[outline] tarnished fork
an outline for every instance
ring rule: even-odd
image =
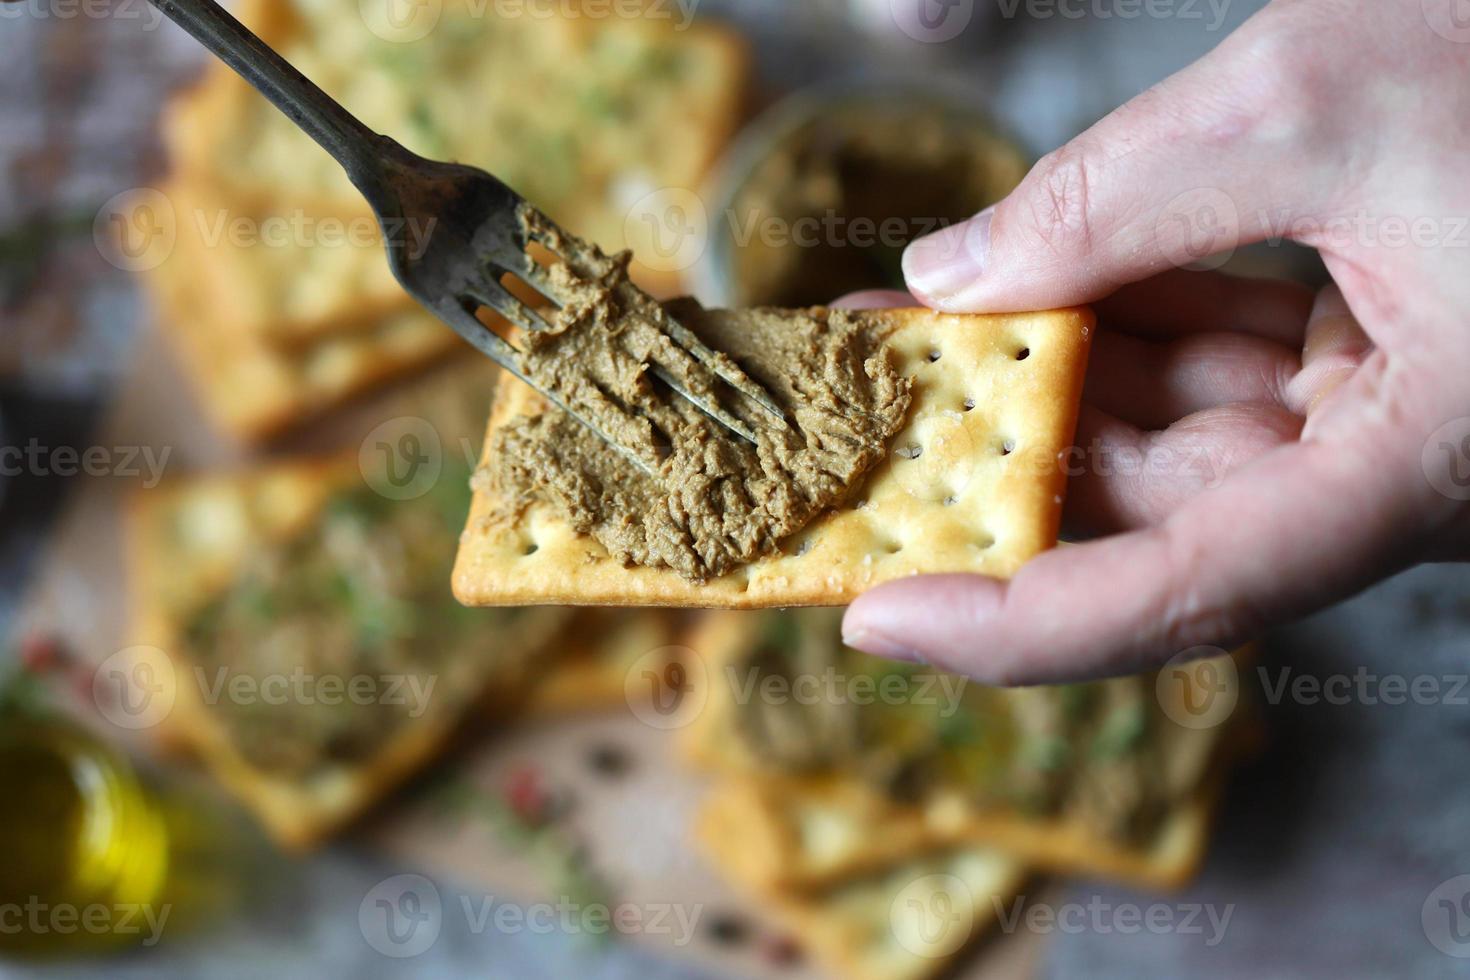
[[[621,446],[560,396],[537,385],[523,372],[518,350],[479,321],[474,311],[487,306],[527,332],[548,329],[546,321],[502,283],[508,273],[526,282],[554,305],[562,305],[546,270],[530,256],[522,212],[532,206],[493,175],[469,166],[432,161],[413,154],[388,137],[372,132],[213,0],[151,0],[157,8],[229,65],[335,158],[372,207],[383,230],[392,271],[409,294],[478,349],[646,469],[646,465],[629,447]],[[670,318],[663,329],[673,342],[733,389],[785,425],[784,414],[767,392],[726,357],[719,356],[687,329]],[[691,391],[667,371],[654,364],[655,373],[673,390],[740,437],[755,442],[752,428],[725,407]]]

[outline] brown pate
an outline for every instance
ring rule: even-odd
[[[549,315],[549,329],[520,336],[520,369],[533,382],[629,451],[622,454],[560,409],[514,419],[500,429],[477,480],[494,488],[512,509],[489,520],[515,520],[533,500],[548,500],[577,532],[590,535],[622,563],[671,568],[690,580],[703,581],[777,551],[781,541],[850,496],[862,476],[885,457],[887,443],[903,426],[910,403],[909,381],[900,375],[884,342],[887,330],[872,313],[820,309],[707,311],[688,300],[662,306],[628,280],[629,252],[612,256],[526,213],[527,230],[565,261],[551,267],[544,284],[561,307]],[[666,335],[671,316],[765,387],[786,414],[786,425],[735,393]],[[655,380],[658,369],[692,392],[723,405],[749,425],[757,442],[740,439]]]

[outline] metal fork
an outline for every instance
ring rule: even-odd
[[[473,312],[486,306],[526,331],[547,330],[545,320],[502,285],[507,273],[521,278],[556,306],[557,297],[544,270],[529,253],[520,215],[531,206],[498,178],[473,167],[428,160],[413,154],[390,138],[371,131],[213,0],[151,0],[156,7],[244,78],[336,159],[373,209],[384,233],[391,270],[408,293],[468,342],[647,470],[647,464],[572,408],[556,393],[536,386],[522,369],[518,350],[479,321]],[[671,340],[717,377],[785,425],[785,416],[769,394],[726,357],[720,357],[686,328],[670,319],[665,329]],[[724,407],[692,392],[655,364],[655,373],[674,391],[733,432],[753,443],[757,438],[748,424]]]

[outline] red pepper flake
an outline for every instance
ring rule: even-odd
[[[544,786],[539,771],[528,765],[512,771],[506,781],[504,788],[505,802],[514,815],[525,824],[533,826],[545,823],[550,815],[551,798]]]
[[[789,968],[800,964],[803,958],[801,947],[794,939],[787,935],[767,937],[760,944],[760,956],[765,962],[774,967]]]
[[[68,663],[68,657],[65,648],[55,637],[38,633],[29,635],[22,641],[20,649],[20,663],[23,669],[37,675],[48,673]]]

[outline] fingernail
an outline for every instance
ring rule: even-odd
[[[919,652],[888,637],[861,626],[851,630],[844,626],[843,631],[843,641],[845,645],[882,658],[905,663],[924,665],[926,662]]]
[[[948,227],[911,243],[903,255],[903,270],[909,288],[927,299],[941,302],[955,297],[971,287],[982,277],[987,263],[991,240],[992,207],[983,211],[968,221]]]

